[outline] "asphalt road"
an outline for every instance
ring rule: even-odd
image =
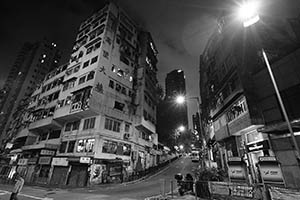
[[[86,188],[82,189],[71,189],[67,190],[57,189],[51,189],[36,187],[25,187],[19,197],[20,200],[29,200],[36,199],[41,200],[51,198],[57,200],[102,200],[143,200],[148,197],[170,192],[171,184],[173,181],[173,188],[176,189],[176,182],[174,179],[174,175],[181,172],[184,176],[187,173],[191,173],[193,176],[193,172],[197,167],[199,163],[192,163],[190,158],[186,157],[183,157],[172,163],[166,168],[158,173],[152,176],[145,180],[134,183],[117,185],[110,187],[101,187],[93,189]],[[0,200],[9,200],[9,193],[5,192],[11,190],[12,186],[0,185]]]

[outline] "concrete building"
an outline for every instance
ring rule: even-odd
[[[200,90],[202,102],[202,119],[207,137],[211,141],[218,141],[211,147],[214,154],[211,159],[217,162],[220,168],[227,169],[230,157],[240,157],[247,165],[247,173],[251,176],[249,182],[260,182],[262,176],[258,168],[259,158],[274,156],[280,164],[286,187],[299,187],[300,169],[286,124],[281,112],[270,77],[260,53],[262,47],[266,50],[285,105],[299,145],[298,127],[299,113],[299,91],[295,90],[300,85],[299,70],[296,66],[299,61],[299,39],[294,31],[300,27],[291,27],[291,23],[280,19],[273,19],[263,18],[255,26],[244,29],[241,24],[235,21],[231,17],[225,16],[220,19],[218,26],[209,40],[200,60]]]
[[[165,96],[163,100],[159,102],[158,108],[158,112],[159,112],[157,116],[158,120],[157,128],[159,136],[159,141],[171,148],[175,145],[176,141],[175,134],[177,128],[182,125],[187,129],[188,127],[188,120],[187,105],[185,101],[182,105],[177,105],[175,100],[178,95],[186,96],[186,89],[184,71],[179,69],[177,69],[168,73],[165,80]]]
[[[113,3],[108,3],[101,9],[85,20],[80,26],[69,63],[54,70],[47,75],[42,84],[32,95],[32,101],[29,107],[32,111],[30,115],[24,118],[27,125],[16,137],[15,141],[22,140],[24,145],[20,145],[11,151],[11,155],[18,155],[17,170],[25,176],[25,181],[43,184],[77,186],[84,186],[88,184],[97,184],[126,181],[130,175],[140,172],[157,165],[159,161],[158,138],[156,131],[156,106],[157,102],[156,93],[157,80],[156,76],[157,50],[149,32],[142,30],[123,10]]]
[[[37,84],[39,84],[47,73],[51,70],[58,66],[58,63],[60,59],[60,53],[55,44],[46,40],[41,41],[33,43],[25,43],[22,47],[18,54],[14,64],[11,68],[8,75],[0,94],[0,147],[5,147],[6,142],[2,140],[11,139],[10,130],[12,129],[11,124],[12,120],[16,118],[17,114],[15,113],[27,104],[26,100],[31,94],[34,90]]]

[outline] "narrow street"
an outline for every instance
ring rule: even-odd
[[[173,188],[176,189],[176,182],[174,179],[174,175],[177,173],[182,173],[184,176],[186,173],[190,173],[194,174],[192,171],[198,167],[198,163],[192,163],[190,157],[183,157],[172,163],[166,168],[158,173],[152,176],[145,180],[134,183],[117,185],[110,187],[100,187],[96,189],[92,189],[84,188],[64,190],[60,189],[51,189],[36,187],[24,187],[19,199],[24,200],[39,199],[43,199],[52,198],[56,200],[92,200],[96,199],[107,200],[141,200],[147,197],[158,195],[163,193],[165,186],[165,191],[166,193],[170,192],[171,185],[171,181],[173,181]],[[0,185],[0,200],[4,200],[9,199],[9,193],[5,192],[11,190],[12,186]]]

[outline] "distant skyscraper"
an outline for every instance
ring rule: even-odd
[[[159,135],[159,141],[168,146],[173,147],[177,143],[174,135],[177,128],[182,125],[188,128],[187,104],[185,103],[181,105],[176,104],[175,99],[177,95],[186,95],[185,79],[183,70],[174,70],[167,74],[165,81],[166,94],[165,99],[160,102],[158,106],[157,117],[157,131]]]
[[[9,72],[6,80],[3,87],[0,91],[0,147],[2,142],[5,137],[9,124],[13,117],[13,114],[20,105],[23,100],[29,97],[35,88],[37,84],[41,82],[46,74],[52,69],[58,66],[58,63],[60,58],[60,54],[56,47],[56,44],[44,40],[40,42],[28,43],[28,42],[24,44],[19,52],[15,61]]]
[[[174,70],[167,74],[166,81],[165,79],[166,94],[166,98],[173,98],[179,94],[185,95],[186,93],[185,79],[183,70],[177,69],[179,70]]]

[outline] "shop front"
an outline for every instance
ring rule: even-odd
[[[33,183],[35,181],[37,168],[38,167],[37,164],[38,159],[37,157],[35,158],[29,158],[27,162],[27,173],[25,177],[24,178],[25,182],[29,183]]]
[[[71,187],[82,187],[87,186],[87,185],[89,178],[89,168],[91,161],[92,161],[90,157],[70,157],[66,160],[69,162],[71,168],[67,182],[67,185]]]
[[[39,172],[35,182],[38,184],[48,184],[49,176],[50,175],[51,161],[52,157],[50,156],[41,156],[39,159],[38,163],[40,167],[39,168]]]
[[[26,177],[27,171],[27,165],[28,159],[26,158],[22,158],[18,160],[17,167],[17,171],[22,177]]]
[[[50,182],[51,185],[60,186],[66,185],[67,178],[69,170],[69,163],[66,157],[54,157],[52,160],[51,167],[52,165],[52,173],[51,177]]]

